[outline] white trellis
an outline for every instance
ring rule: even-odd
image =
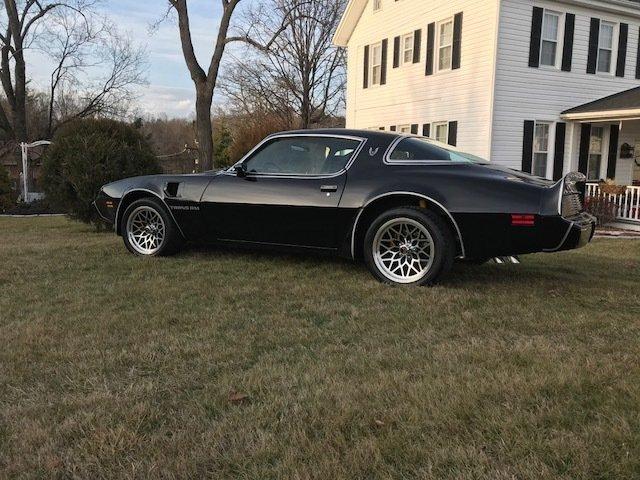
[[[29,163],[29,149],[41,146],[50,145],[52,142],[45,140],[41,140],[31,143],[27,143],[23,142],[20,144],[21,148],[22,158],[22,200],[27,203],[43,198],[44,194],[40,192],[30,192],[28,183],[29,175],[28,177]]]

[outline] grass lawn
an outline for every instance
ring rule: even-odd
[[[383,478],[528,479],[553,478],[615,479],[640,478],[640,240],[598,240],[578,252],[525,256],[521,265],[459,266],[436,288],[393,288],[376,283],[362,265],[341,260],[214,250],[192,250],[168,259],[139,259],[128,254],[117,236],[100,233],[62,218],[14,219],[0,218],[0,478],[287,478],[304,479]]]

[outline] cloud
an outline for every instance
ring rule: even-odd
[[[146,47],[148,67],[147,77],[150,85],[139,89],[139,100],[135,106],[142,112],[155,115],[165,113],[169,116],[192,116],[195,109],[195,97],[193,84],[183,58],[176,18],[167,18],[152,34],[149,27],[162,18],[167,3],[159,0],[111,0],[103,3],[103,13],[110,18],[121,32],[127,33],[133,42]],[[209,0],[189,0],[193,44],[198,58],[203,68],[207,69],[214,46],[221,12],[220,2]],[[53,66],[51,60],[40,52],[33,50],[28,53],[28,73],[32,85],[39,89],[46,89]]]
[[[138,106],[142,112],[153,115],[161,115],[165,114],[169,117],[189,117],[194,115],[195,111],[195,92],[193,88],[187,88],[159,85],[152,84],[139,90],[140,97],[138,102]]]

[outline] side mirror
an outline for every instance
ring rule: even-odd
[[[247,169],[246,164],[242,163],[235,166],[234,169],[235,172],[238,177],[245,177],[247,174]]]

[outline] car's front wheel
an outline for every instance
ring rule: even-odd
[[[164,256],[174,254],[182,244],[182,237],[174,222],[160,201],[153,198],[144,198],[134,202],[128,206],[122,218],[121,231],[126,248],[134,254],[142,256]]]
[[[451,268],[455,254],[455,240],[448,226],[437,214],[428,210],[411,207],[402,207],[385,212],[372,222],[365,237],[364,254],[366,265],[376,278],[385,283],[412,285],[428,285],[434,283]]]

